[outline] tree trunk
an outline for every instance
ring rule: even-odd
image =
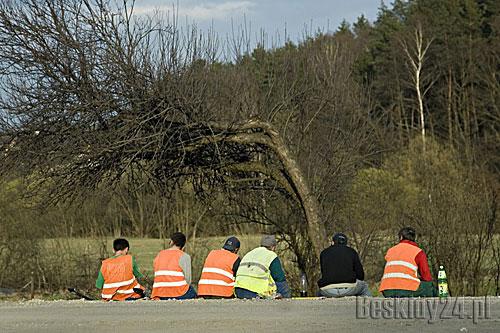
[[[283,172],[290,188],[293,190],[293,194],[300,204],[304,214],[310,239],[315,253],[319,256],[320,252],[328,243],[325,229],[320,217],[318,200],[311,191],[303,174],[295,159],[281,138],[278,132],[272,128],[270,124],[258,121],[251,121],[238,128],[242,130],[257,129],[263,130],[263,133],[253,133],[237,134],[233,136],[229,136],[226,140],[248,144],[255,143],[262,144],[270,148],[277,156],[283,166]]]

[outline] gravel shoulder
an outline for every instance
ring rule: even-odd
[[[355,298],[302,300],[298,299],[269,301],[263,300],[228,300],[148,301],[103,303],[98,301],[50,301],[0,302],[0,332],[198,332],[322,332],[345,331],[394,332],[406,331],[413,332],[500,332],[500,297],[486,298],[471,298],[449,299],[447,303],[434,299],[410,300],[406,299],[392,300],[372,298],[366,299]]]

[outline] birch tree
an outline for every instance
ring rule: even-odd
[[[411,77],[411,81],[412,87],[415,91],[416,95],[416,99],[419,117],[420,128],[420,132],[423,144],[423,149],[425,153],[426,128],[425,105],[424,99],[427,93],[434,83],[429,74],[424,72],[424,67],[428,51],[433,39],[425,39],[421,24],[418,24],[414,30],[409,40],[401,39],[400,42],[402,48],[406,56],[406,64]]]

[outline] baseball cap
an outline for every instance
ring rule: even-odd
[[[238,238],[233,236],[230,236],[225,242],[222,248],[231,251],[233,251],[238,248],[240,248],[240,242]]]

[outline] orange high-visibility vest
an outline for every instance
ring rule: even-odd
[[[233,295],[235,278],[233,271],[233,266],[236,260],[239,258],[238,255],[227,250],[222,249],[211,251],[205,261],[201,276],[198,285],[198,295],[203,296],[214,296],[229,297]]]
[[[154,282],[151,297],[153,299],[158,299],[161,297],[178,297],[183,295],[188,291],[189,287],[186,281],[181,267],[179,264],[179,260],[184,253],[182,250],[174,249],[167,249],[159,252],[154,261]]]
[[[139,288],[145,290],[137,281],[133,274],[132,255],[123,255],[118,257],[106,259],[102,263],[101,271],[104,279],[104,283],[101,295],[102,299],[107,301],[111,300],[122,301],[128,298],[139,298],[142,296],[134,292],[133,288]]]
[[[386,263],[380,286],[379,291],[390,290],[394,289],[416,291],[420,285],[420,280],[418,277],[418,267],[415,258],[421,250],[419,247],[406,243],[400,243],[389,249],[385,257]]]

